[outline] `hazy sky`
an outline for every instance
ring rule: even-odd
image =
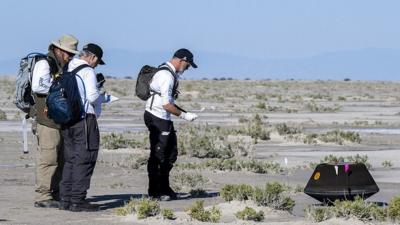
[[[400,31],[399,27],[400,15],[400,1],[392,0],[377,1],[357,0],[337,0],[333,1],[307,0],[296,1],[280,0],[273,1],[263,0],[212,0],[190,1],[177,0],[163,1],[148,0],[144,1],[122,0],[107,1],[79,0],[58,1],[42,0],[0,0],[0,24],[1,30],[0,43],[1,59],[23,55],[31,50],[43,50],[49,42],[64,33],[70,33],[79,38],[82,44],[90,41],[101,44],[106,49],[122,49],[138,51],[158,51],[173,50],[182,46],[197,51],[205,51],[257,58],[283,58],[302,57],[329,52],[369,48],[387,48],[400,49]]]

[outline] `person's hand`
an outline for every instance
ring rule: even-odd
[[[98,88],[102,88],[105,82],[105,78],[103,74],[101,73],[97,73],[96,76],[97,82],[97,86]]]
[[[106,89],[102,88],[99,89],[99,94],[101,95],[105,95],[106,93]]]
[[[103,98],[102,103],[109,103],[111,100],[111,95],[104,91],[105,92],[101,92],[100,94],[102,98]]]
[[[192,121],[198,118],[198,115],[193,113],[187,112],[188,113],[182,112],[181,113],[179,117],[186,120],[191,122]]]

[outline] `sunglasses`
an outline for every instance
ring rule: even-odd
[[[183,59],[181,60],[187,63],[187,64],[185,68],[185,70],[189,69],[191,65],[189,61]]]

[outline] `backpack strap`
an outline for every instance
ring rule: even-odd
[[[179,85],[178,75],[173,71],[173,70],[167,63],[165,63],[161,64],[158,68],[161,70],[167,70],[173,75],[174,79],[173,93],[174,91],[175,93],[177,89]]]
[[[71,73],[76,74],[82,69],[87,67],[91,67],[87,64],[83,64],[77,67],[73,70],[72,69]]]
[[[91,67],[87,64],[82,64],[70,72],[73,74],[81,80],[83,86],[84,98],[84,108],[85,106],[87,101],[86,94],[86,90],[84,82],[81,76],[77,74],[79,71],[87,67]],[[89,105],[88,104],[84,111],[84,124],[86,139],[85,138],[86,149],[88,149],[88,134],[87,129],[88,131],[86,117],[86,113],[88,109]]]
[[[173,93],[175,93],[178,86],[178,81],[176,73],[170,68],[168,64],[164,63],[158,67],[158,71],[157,72],[162,70],[166,70],[170,72],[173,75],[174,79]],[[160,96],[161,96],[161,93],[153,90],[150,87],[150,92],[152,92],[151,97],[152,98],[150,106],[150,110],[152,110],[152,106],[154,101],[154,97],[156,94]]]
[[[87,67],[91,67],[87,64],[83,64],[77,67],[69,73],[76,75],[75,76],[79,78],[83,86],[84,100],[84,107],[86,104],[87,99],[86,94],[86,90],[84,82],[81,76],[80,77],[77,73],[81,70]],[[84,114],[86,116],[87,107],[86,109],[85,107]]]

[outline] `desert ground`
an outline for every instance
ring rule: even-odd
[[[177,102],[181,107],[199,115],[199,119],[190,123],[174,117],[175,127],[178,135],[180,155],[172,174],[172,185],[180,194],[179,200],[159,202],[161,209],[171,209],[176,216],[175,220],[164,219],[159,215],[138,220],[136,213],[120,214],[118,210],[132,199],[138,201],[146,196],[147,186],[146,160],[149,153],[148,134],[143,122],[144,102],[134,96],[135,79],[108,78],[105,85],[107,92],[119,97],[119,101],[104,105],[99,124],[102,138],[100,152],[88,195],[90,201],[101,205],[101,211],[93,213],[76,213],[54,209],[41,209],[33,207],[35,182],[35,162],[36,140],[28,125],[28,154],[22,154],[22,114],[12,103],[14,96],[14,77],[2,77],[0,83],[0,224],[207,224],[189,217],[188,210],[196,201],[203,200],[206,208],[217,207],[221,213],[220,224],[309,224],[316,223],[305,209],[319,203],[302,191],[312,174],[315,165],[321,161],[332,162],[341,157],[346,161],[357,160],[369,165],[371,174],[380,188],[379,192],[365,201],[372,202],[388,203],[400,193],[400,83],[396,82],[362,81],[233,80],[229,79],[191,80],[182,80],[180,84],[181,94]],[[249,200],[226,201],[221,195],[221,189],[228,184],[246,184],[256,187],[263,187],[274,180],[285,186],[285,195],[294,200],[295,206],[290,210],[281,210]],[[396,222],[389,219],[384,222],[373,220],[363,220],[350,216],[342,218],[328,218],[318,224],[391,224]],[[234,214],[243,209],[247,206],[264,212],[264,220],[260,222],[239,220]],[[345,135],[335,135],[332,131],[341,132]]]

